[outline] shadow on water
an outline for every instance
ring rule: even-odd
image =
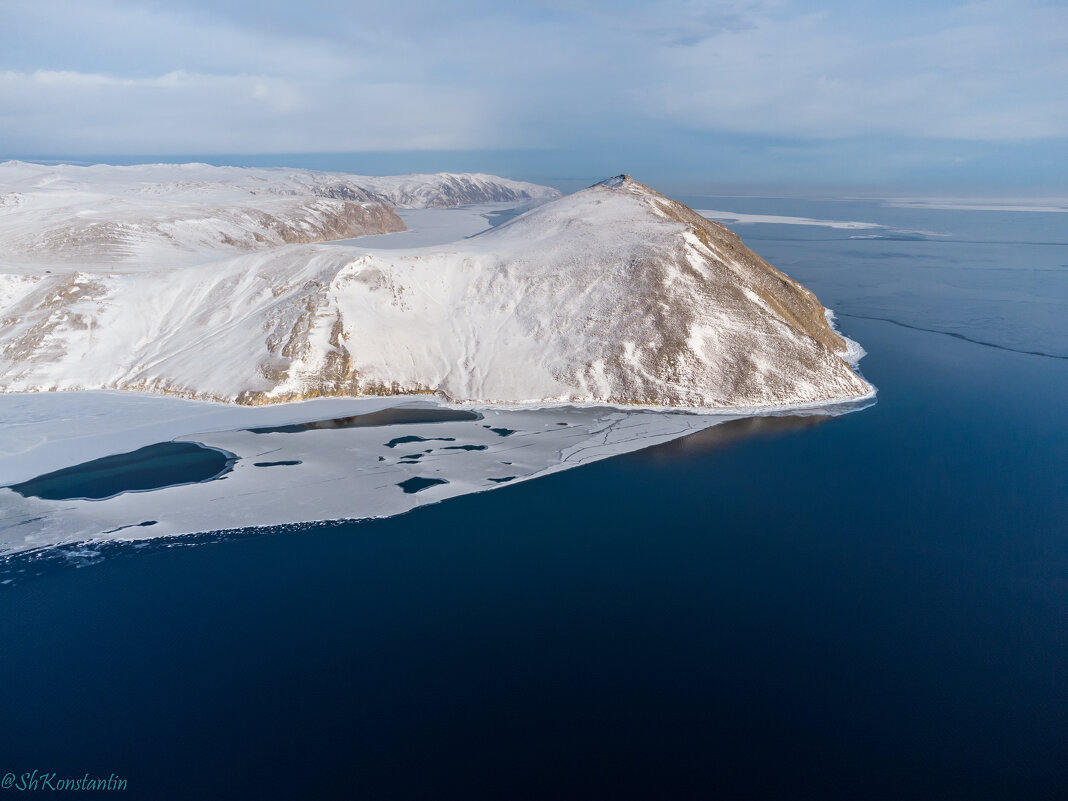
[[[145,491],[218,479],[230,471],[238,457],[231,453],[194,442],[165,442],[151,445],[130,452],[104,457],[45,474],[8,487],[24,497],[35,497],[47,500],[103,500],[127,492]]]
[[[454,409],[395,407],[358,415],[277,426],[252,428],[245,430],[258,434],[281,433],[298,433],[312,430],[371,427],[412,424],[425,424],[443,422],[481,420],[483,415],[475,412]]]
[[[776,436],[790,431],[810,429],[842,415],[866,409],[878,403],[875,396],[837,403],[823,407],[815,407],[801,413],[774,413],[763,416],[743,417],[703,429],[689,435],[628,454],[620,458],[646,461],[661,462],[718,450],[752,438]]]
[[[786,432],[814,428],[835,417],[835,415],[790,415],[741,418],[707,428],[681,438],[638,451],[628,455],[632,459],[657,462],[668,461],[722,449],[748,439],[778,435]]]

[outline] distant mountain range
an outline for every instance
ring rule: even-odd
[[[114,166],[47,166],[11,161],[0,164],[0,260],[20,262],[122,263],[196,262],[228,252],[259,250],[283,244],[316,242],[406,230],[393,208],[443,208],[495,202],[538,203],[558,197],[560,193],[547,187],[482,174],[440,174],[373,177],[296,170],[217,167],[203,164]]]

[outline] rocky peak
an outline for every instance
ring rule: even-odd
[[[633,180],[629,174],[620,174],[606,179],[594,185],[595,186],[601,186],[611,188],[617,188]]]

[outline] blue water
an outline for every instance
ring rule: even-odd
[[[127,492],[138,492],[218,479],[230,471],[237,457],[230,453],[193,442],[163,442],[140,448],[134,451],[104,457],[45,474],[11,486],[12,490],[24,496],[55,500],[82,499],[97,500],[109,498]]]
[[[778,226],[738,226],[746,241],[838,309],[840,327],[869,350],[862,369],[879,390],[877,405],[846,417],[740,425],[486,493],[466,496],[390,519],[218,538],[102,548],[83,570],[27,559],[0,595],[0,771],[54,770],[67,775],[119,773],[137,798],[600,799],[1064,799],[1068,785],[1068,360],[1060,358],[1064,318],[1031,314],[1046,302],[1065,305],[1066,251],[1026,241],[1068,241],[1064,221],[1030,216],[887,209],[874,221],[952,233],[941,240],[848,240],[849,231]],[[823,204],[750,200],[755,212],[828,217]],[[844,205],[838,218],[864,220],[882,211]],[[751,211],[723,200],[705,207]]]
[[[418,477],[413,477],[397,484],[406,494],[413,494],[434,486],[449,483],[445,480],[436,478]],[[423,454],[418,454],[415,458],[419,457]]]
[[[694,197],[683,199],[695,208],[880,223],[887,228],[850,230],[791,225],[735,225],[745,242],[778,268],[803,281],[828,306],[843,313],[894,320],[899,323],[955,334],[980,342],[1025,352],[1037,352],[1068,360],[1068,214],[896,208],[874,201],[804,201],[793,199]]]
[[[313,430],[372,427],[413,424],[422,424],[460,420],[477,420],[482,418],[479,413],[464,410],[441,408],[408,408],[398,407],[384,409],[374,412],[333,419],[319,420],[287,425],[251,428],[247,430],[259,434],[284,433],[299,433]]]

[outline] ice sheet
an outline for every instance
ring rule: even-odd
[[[696,212],[709,219],[730,224],[749,224],[758,223],[815,226],[839,229],[882,229],[887,227],[877,223],[820,219],[802,217],[758,214],[750,214],[726,211],[703,209]]]
[[[330,399],[267,407],[237,407],[132,393],[82,392],[0,396],[2,481],[10,483],[114,453],[170,439],[197,442],[239,456],[231,471],[219,480],[122,494],[103,500],[41,501],[0,487],[0,555],[75,543],[143,539],[250,527],[389,516],[456,496],[499,488],[660,443],[748,415],[744,412],[712,415],[681,412],[569,406],[518,409],[476,407],[483,418],[478,420],[301,431],[297,433],[253,433],[249,428],[360,414],[390,406],[433,407],[434,403],[396,398]],[[408,493],[402,485],[416,478],[442,482]],[[853,405],[806,410],[833,414],[853,410]]]

